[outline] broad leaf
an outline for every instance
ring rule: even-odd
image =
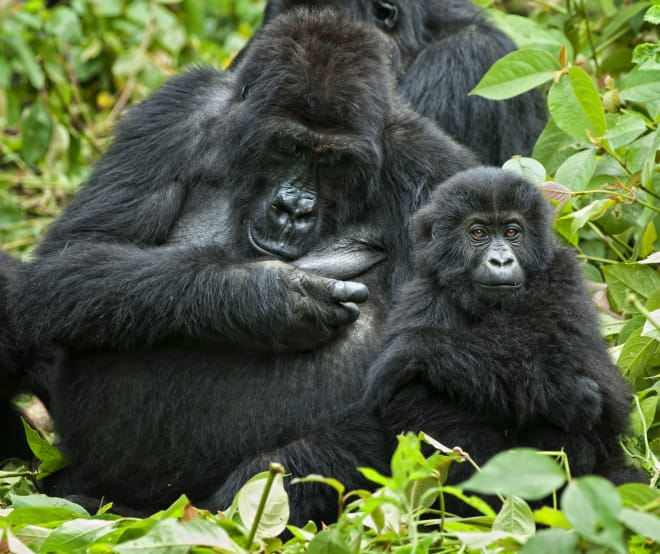
[[[264,508],[259,520],[256,534],[256,538],[277,537],[286,527],[290,513],[288,499],[283,483],[283,475],[278,473],[274,475],[272,484],[266,500]],[[258,510],[266,490],[266,486],[270,476],[270,472],[264,472],[254,477],[243,486],[238,493],[237,498],[238,510],[245,528],[251,529],[258,514]]]
[[[492,528],[495,531],[502,531],[522,536],[528,536],[534,534],[535,530],[534,515],[528,504],[522,499],[515,497],[508,497],[503,505],[494,522]]]
[[[623,529],[619,521],[622,505],[621,500],[613,484],[602,477],[592,476],[577,478],[568,485],[562,496],[561,505],[565,515],[579,533],[587,539],[597,544],[606,546],[621,554],[627,554],[627,549],[624,542]]]
[[[469,93],[495,100],[499,100],[513,97],[523,93],[551,80],[555,72],[561,69],[558,60],[546,51],[535,49],[514,51],[495,62],[474,89]]]
[[[577,153],[565,160],[555,173],[555,180],[565,186],[572,191],[582,191],[586,189],[596,169],[597,161],[595,149],[589,149]]]
[[[549,111],[557,126],[576,140],[587,141],[586,130],[590,131],[597,136],[603,135],[606,131],[605,115],[598,92],[589,75],[577,66],[573,66],[569,70],[567,75],[563,75],[558,83],[553,84],[549,91],[548,100]]]
[[[620,87],[620,95],[623,100],[635,102],[647,102],[660,98],[660,69],[655,69],[647,68],[647,63],[637,67],[623,78]]]
[[[529,539],[520,551],[520,554],[578,554],[578,536],[574,531],[570,531],[559,529],[549,529],[541,531]]]
[[[545,497],[562,486],[565,481],[565,476],[563,471],[556,462],[549,457],[531,449],[515,449],[497,454],[482,467],[481,471],[477,472],[459,487],[476,492],[488,494],[501,494],[507,496],[516,496],[530,500],[539,500]]]
[[[545,182],[546,178],[546,171],[542,164],[532,158],[524,157],[514,157],[503,164],[502,168],[506,170],[512,171],[520,175],[535,185],[539,185]]]
[[[352,552],[347,541],[340,533],[337,529],[331,529],[333,528],[322,531],[311,540],[307,548],[307,554],[352,554]]]

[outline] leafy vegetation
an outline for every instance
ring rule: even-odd
[[[595,0],[510,0],[505,7],[484,4],[496,23],[512,35],[521,49],[496,63],[473,92],[489,98],[506,98],[537,86],[546,90],[550,119],[530,158],[515,158],[506,164],[540,185],[557,206],[557,235],[577,250],[590,281],[612,354],[635,390],[632,435],[624,440],[628,454],[648,471],[652,487],[632,483],[616,488],[598,477],[573,478],[562,454],[512,450],[493,459],[473,478],[456,488],[442,485],[449,463],[470,463],[469,454],[433,443],[439,451],[425,459],[417,436],[402,437],[388,478],[365,468],[365,475],[380,487],[375,493],[346,491],[333,479],[311,476],[338,490],[340,521],[326,529],[290,529],[292,538],[284,544],[276,537],[283,529],[289,512],[281,482],[282,468],[275,466],[246,485],[228,511],[216,515],[194,509],[183,497],[167,510],[144,520],[108,515],[106,506],[91,515],[75,504],[35,494],[34,471],[18,462],[7,463],[0,473],[0,502],[9,507],[0,511],[0,552],[275,552],[298,553],[521,551],[525,553],[656,552],[660,549],[660,414],[658,410],[660,359],[660,171],[660,48],[659,43],[660,1]],[[221,68],[244,43],[259,20],[264,1],[196,0],[72,0],[47,10],[39,0],[16,3],[0,0],[0,154],[0,244],[17,255],[27,253],[70,197],[104,147],[120,114],[186,64],[204,62]],[[438,509],[445,495],[459,496],[480,515],[459,519]],[[29,440],[43,462],[40,471],[53,471],[61,462],[58,453],[33,434]],[[504,503],[497,512],[478,498],[485,494],[500,494]],[[533,502],[551,494],[555,506],[537,509]]]

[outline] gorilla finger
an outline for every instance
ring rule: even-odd
[[[351,302],[342,302],[339,306],[334,308],[333,312],[335,325],[347,325],[357,320],[360,314],[359,306]]]
[[[360,303],[365,302],[368,298],[369,292],[367,286],[361,283],[349,281],[337,281],[332,285],[331,294],[333,299],[342,302],[356,302]]]

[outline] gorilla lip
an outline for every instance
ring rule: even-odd
[[[271,247],[262,246],[254,235],[253,228],[251,222],[248,226],[247,232],[248,240],[251,246],[258,252],[265,255],[270,256],[278,256],[290,260],[296,259],[298,256],[292,255],[282,250]]]

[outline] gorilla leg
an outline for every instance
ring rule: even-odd
[[[377,419],[367,414],[357,407],[347,409],[334,421],[303,434],[282,447],[270,452],[262,453],[240,464],[228,477],[220,488],[209,498],[196,504],[212,510],[227,508],[240,488],[254,475],[267,470],[270,462],[279,462],[292,477],[303,477],[313,473],[337,479],[345,485],[347,491],[374,486],[357,471],[356,467],[370,467],[382,473],[389,473],[389,450],[382,427]],[[337,519],[338,498],[335,490],[326,485],[313,483],[291,484],[289,478],[285,482],[291,510],[290,524],[302,526],[311,520],[317,523],[331,523]]]

